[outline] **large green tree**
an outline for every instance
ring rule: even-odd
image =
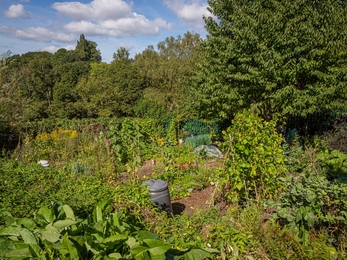
[[[88,116],[114,117],[130,116],[134,116],[134,104],[142,95],[142,90],[144,86],[144,82],[133,62],[129,57],[129,52],[124,48],[120,48],[114,55],[114,59],[111,64],[101,63],[92,63],[90,72],[87,77],[80,81],[77,86],[77,90],[81,99],[80,104],[86,109]]]
[[[244,108],[253,108],[266,118],[270,119],[276,115],[282,116],[294,113],[308,114],[316,111],[327,111],[346,108],[347,52],[347,1],[333,0],[299,0],[295,1],[277,0],[209,0],[209,9],[213,16],[204,18],[208,34],[204,44],[204,57],[200,65],[200,72],[196,78],[196,85],[200,92],[199,101],[199,108],[204,116],[226,118],[231,117],[237,111]]]
[[[46,111],[52,100],[52,91],[53,83],[50,75],[52,67],[51,62],[52,54],[47,52],[29,52],[20,56],[16,55],[3,60],[3,64],[7,63],[6,66],[2,66],[1,77],[0,82],[2,90],[10,90],[5,96],[18,103],[18,105],[14,105],[12,110],[21,108],[16,117],[17,119],[21,118],[21,121],[25,121],[43,118],[47,116]],[[10,116],[11,112],[6,115]],[[25,104],[25,106],[20,105],[21,104]],[[7,94],[12,93],[10,96]]]
[[[25,120],[23,116],[23,111],[25,107],[29,101],[27,99],[20,97],[21,89],[18,80],[22,78],[23,74],[23,70],[15,70],[12,65],[15,61],[10,51],[0,54],[0,133],[10,131],[14,131],[19,122],[23,122]]]
[[[100,51],[96,49],[97,45],[95,42],[85,39],[84,35],[82,34],[76,46],[75,50],[68,51],[64,49],[59,50],[52,56],[52,77],[54,86],[53,89],[53,102],[49,109],[49,115],[54,117],[67,118],[82,118],[91,116],[89,115],[87,107],[81,104],[82,99],[80,94],[76,88],[77,84],[83,79],[88,77],[91,66],[92,63],[101,61],[101,56]]]
[[[97,49],[97,45],[94,41],[86,40],[84,35],[82,34],[81,33],[79,41],[77,41],[77,44],[75,49],[74,52],[80,61],[86,61],[99,62],[102,60],[100,51]]]
[[[201,41],[199,34],[187,32],[183,37],[179,36],[175,37],[168,37],[163,41],[159,42],[156,51],[153,46],[148,46],[148,48],[140,54],[136,54],[134,63],[138,68],[140,75],[145,79],[146,85],[143,98],[138,104],[137,109],[138,113],[145,110],[149,112],[139,113],[143,116],[149,116],[153,115],[153,110],[161,111],[166,110],[170,113],[176,114],[177,110],[183,111],[189,101],[189,98],[194,98],[189,90],[190,80],[193,74],[198,58],[197,54],[199,51],[198,47]]]
[[[84,109],[80,110],[81,107],[76,107],[74,104],[80,100],[80,96],[76,87],[79,81],[88,76],[91,67],[90,62],[78,61],[71,62],[63,63],[59,62],[55,64],[52,70],[52,76],[54,80],[53,101],[49,111],[50,116],[62,118],[78,118],[85,117]]]

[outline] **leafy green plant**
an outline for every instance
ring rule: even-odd
[[[173,145],[177,145],[178,143],[178,137],[179,123],[180,123],[178,118],[172,118],[169,123],[167,130],[166,138],[169,144]]]
[[[254,198],[258,200],[265,198],[275,197],[278,191],[281,187],[277,179],[285,172],[283,153],[281,146],[282,138],[276,131],[276,125],[274,121],[266,122],[251,111],[246,111],[236,115],[231,125],[223,134],[225,142],[223,147],[226,152],[226,158],[225,167],[220,176],[222,182],[225,186],[225,194],[228,199],[232,201],[237,201]]]
[[[135,121],[125,118],[121,125],[111,126],[109,130],[108,135],[110,146],[113,151],[113,155],[115,159],[119,163],[126,165],[126,170],[130,173],[137,172],[142,163],[141,154],[141,139],[144,135],[139,126]]]
[[[1,249],[0,256],[7,258],[18,258],[22,259],[29,258],[54,259],[60,258],[69,259],[164,259],[176,257],[178,259],[202,259],[209,256],[216,250],[212,250],[197,248],[191,248],[184,250],[179,250],[173,249],[170,243],[160,240],[158,235],[140,229],[135,224],[130,224],[123,221],[121,212],[117,212],[106,215],[102,214],[110,201],[106,200],[102,200],[96,205],[92,214],[86,219],[77,219],[74,214],[73,210],[67,205],[57,205],[51,209],[42,206],[33,219],[27,218],[15,218],[10,215],[6,215],[6,227],[0,227],[0,247]]]
[[[220,214],[217,208],[212,207],[204,211],[196,210],[194,214],[189,215],[184,212],[171,218],[163,218],[153,223],[147,223],[148,227],[172,243],[178,248],[182,248],[196,246],[201,247],[218,248],[221,259],[237,259],[242,256],[251,238],[249,233],[244,230],[239,230],[236,223],[229,217],[220,215]]]
[[[345,201],[347,194],[347,185],[342,179],[331,180],[331,169],[336,165],[336,169],[340,169],[341,162],[338,158],[333,156],[336,152],[327,153],[323,147],[318,153],[315,149],[307,147],[304,152],[299,146],[292,148],[286,152],[288,169],[291,174],[284,178],[279,178],[285,188],[281,194],[279,203],[269,202],[271,206],[277,208],[274,216],[279,222],[293,230],[303,244],[311,246],[310,242],[315,234],[326,234],[330,237],[330,250],[333,255],[337,256],[336,250],[331,250],[331,248],[345,248],[346,220],[347,205]],[[328,159],[333,157],[332,161]],[[344,249],[339,252],[343,253]]]
[[[80,173],[75,173],[75,164],[73,163],[62,168],[54,167],[45,168],[36,163],[27,164],[11,160],[9,161],[0,162],[1,168],[0,173],[2,177],[0,184],[0,207],[2,211],[8,211],[15,217],[19,217],[30,216],[42,206],[49,206],[52,201],[59,201],[72,207],[77,215],[84,218],[92,209],[97,201],[103,198],[112,198],[115,194],[115,190],[101,174],[91,174],[90,172]],[[4,220],[0,217],[1,222]]]
[[[331,179],[342,178],[347,178],[347,154],[339,151],[326,148],[325,150],[319,153],[318,152],[317,159],[318,161],[325,170],[330,180]]]

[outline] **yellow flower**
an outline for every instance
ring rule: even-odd
[[[163,146],[165,142],[164,143],[164,138],[159,138],[157,141],[159,145]]]

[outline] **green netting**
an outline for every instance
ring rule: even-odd
[[[190,146],[195,148],[196,147],[203,145],[207,145],[212,144],[212,141],[209,134],[202,134],[204,135],[190,136],[185,138],[184,143],[185,146]]]
[[[182,123],[180,129],[183,132],[189,135],[195,135],[193,136],[208,134],[220,134],[221,131],[216,123],[208,123],[200,121],[197,119],[192,119],[194,120],[189,120]]]
[[[164,130],[167,131],[170,123],[172,119],[171,118],[167,118],[164,125]]]
[[[180,123],[180,128],[179,128],[183,135],[193,135],[212,134],[217,134],[217,135],[221,133],[221,131],[217,123],[214,122],[210,123],[203,122],[197,119],[191,119],[193,120],[189,120],[181,122]],[[172,119],[168,118],[165,123],[164,128],[166,132]]]

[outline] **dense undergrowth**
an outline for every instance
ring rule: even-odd
[[[35,258],[40,259],[214,259],[342,259],[346,257],[347,191],[347,154],[329,145],[339,136],[345,136],[341,125],[333,134],[306,140],[304,149],[295,139],[288,145],[277,132],[273,122],[265,122],[251,112],[237,114],[231,127],[225,130],[219,138],[219,145],[224,155],[217,170],[204,167],[205,162],[213,160],[193,153],[194,147],[175,144],[189,135],[180,133],[177,123],[167,131],[154,120],[124,119],[103,127],[84,128],[58,127],[26,136],[18,149],[12,152],[3,151],[0,161],[1,180],[0,185],[0,258],[17,259]],[[147,189],[141,182],[150,178],[168,181],[171,198],[187,197],[195,190],[214,185],[215,194],[207,210],[196,210],[192,216],[185,213],[168,217],[166,213],[158,210],[150,201]],[[154,160],[158,163],[151,176],[139,176],[137,173],[144,160]],[[51,167],[45,168],[36,163],[42,159],[48,160]],[[220,204],[226,205],[222,210]]]

